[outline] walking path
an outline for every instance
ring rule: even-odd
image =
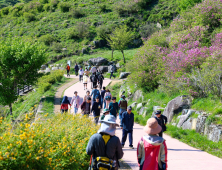
[[[174,139],[169,136],[164,134],[163,138],[167,141],[166,142],[168,149],[168,169],[171,170],[216,170],[221,169],[222,165],[222,159],[219,158],[211,155],[203,151],[194,148],[189,146],[188,145],[181,142],[176,139]],[[128,148],[129,142],[128,144],[128,138],[127,141],[124,148],[123,147],[124,155],[123,160],[130,165],[131,168],[135,170],[139,170],[137,162],[136,150],[137,144],[138,142],[145,133],[143,131],[143,126],[140,125],[135,123],[134,125],[133,136],[133,142],[135,149],[133,150]],[[75,90],[78,91],[78,95],[83,98],[85,95],[86,91],[83,87],[83,83],[78,82],[67,89],[66,90],[64,94],[70,98],[72,97]],[[120,139],[121,141],[122,134],[121,129],[117,128],[116,134]],[[106,86],[110,83],[110,79],[105,79],[104,82],[104,86]],[[77,78],[76,76],[72,76],[70,77]],[[90,87],[90,83],[88,83],[88,87]],[[73,109],[72,107],[72,111],[73,113]],[[117,121],[119,122],[119,118]],[[79,111],[80,113],[80,108]]]

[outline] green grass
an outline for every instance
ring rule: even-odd
[[[183,142],[189,144],[189,145],[201,150],[205,151],[220,158],[222,158],[222,141],[219,141],[218,143],[208,140],[206,136],[203,136],[198,133],[197,133],[193,130],[184,130],[171,125],[167,125],[167,131],[164,133],[166,133],[174,138],[178,139]]]

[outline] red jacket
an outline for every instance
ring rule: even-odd
[[[68,105],[72,106],[70,105],[72,104],[61,104],[60,110],[61,109],[68,110]]]

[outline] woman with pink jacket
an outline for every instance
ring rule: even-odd
[[[73,98],[72,96],[71,105],[75,106],[74,107],[74,113],[75,115],[78,111],[79,106],[81,105],[80,101],[80,97],[76,94],[79,92],[75,91],[74,94]]]
[[[109,105],[111,101],[112,96],[109,90],[110,89],[107,89],[105,95],[104,94],[105,108],[108,109],[109,109]]]

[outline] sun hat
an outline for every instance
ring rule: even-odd
[[[162,131],[162,127],[160,126],[155,118],[151,118],[147,120],[147,124],[144,128],[145,133],[147,133],[149,135],[154,135],[160,133]]]
[[[130,106],[127,107],[128,110],[132,110],[132,107]]]
[[[156,115],[161,114],[161,111],[159,110],[157,110],[155,114]]]
[[[102,113],[103,114],[108,113],[106,112],[110,112],[110,110],[106,108],[105,108]]]
[[[103,123],[116,124],[114,125],[118,126],[120,125],[116,123],[116,118],[112,115],[106,115],[104,119],[99,121],[99,123]]]

